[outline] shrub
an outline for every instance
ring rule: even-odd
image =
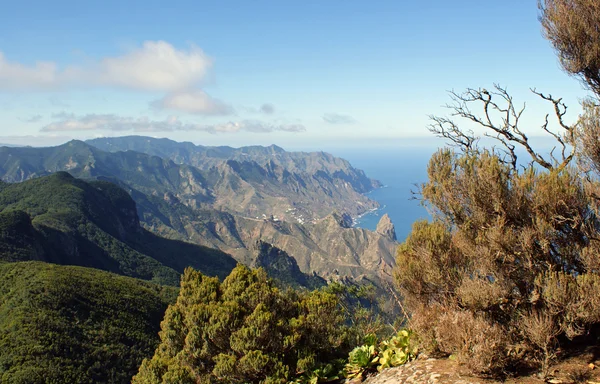
[[[377,371],[381,371],[384,369],[402,365],[415,358],[417,354],[417,349],[413,339],[411,331],[403,329],[389,339],[379,342],[376,336],[373,333],[364,337],[365,344],[355,348],[350,352],[346,366],[344,370],[344,375],[348,378],[362,377],[367,373]]]
[[[432,157],[429,168],[429,182],[422,186],[422,195],[436,210],[434,222],[415,222],[412,233],[398,251],[396,280],[413,314],[412,326],[420,335],[424,349],[454,355],[478,374],[497,374],[511,364],[506,354],[515,344],[527,343],[545,371],[552,358],[556,337],[560,335],[576,336],[600,322],[600,306],[595,299],[600,291],[600,277],[596,268],[598,245],[589,240],[597,235],[598,222],[594,203],[586,192],[586,185],[571,168],[540,171],[532,167],[517,172],[491,151],[457,154],[443,149]]]
[[[510,339],[505,329],[481,316],[477,316],[469,311],[454,310],[443,314],[436,323],[435,330],[435,336],[441,351],[454,355],[457,361],[479,375],[487,375],[496,376],[502,373],[507,364],[508,350]]]
[[[348,355],[350,348],[348,341],[348,331],[337,296],[322,290],[310,292],[284,291],[277,288],[262,269],[252,270],[238,265],[222,283],[217,279],[208,277],[188,268],[182,277],[181,290],[176,304],[169,307],[162,323],[160,336],[161,342],[152,359],[144,361],[133,383],[285,383],[299,376],[308,377],[329,374],[334,370],[326,364]]]
[[[561,100],[533,91],[544,100],[551,102],[562,134],[550,132],[548,115],[542,124],[544,130],[552,135],[561,150],[545,155],[535,151],[519,126],[522,113],[506,90],[496,85],[493,91],[469,89],[463,94],[452,93],[454,114],[487,128],[486,136],[499,141],[500,148],[485,149],[478,146],[478,138],[468,131],[463,131],[450,119],[433,117],[432,132],[450,140],[459,150],[442,149],[433,155],[428,165],[428,181],[420,186],[422,201],[432,211],[433,221],[417,221],[405,242],[398,249],[395,279],[412,317],[409,324],[418,334],[421,347],[429,352],[455,356],[475,373],[482,375],[499,375],[519,364],[518,360],[535,361],[545,374],[554,358],[559,341],[583,335],[600,324],[600,305],[597,298],[600,293],[600,221],[599,144],[600,107],[588,100],[584,102],[584,114],[576,125],[570,126],[565,123],[566,107]],[[517,158],[518,145],[531,157],[529,165]],[[482,105],[482,113],[479,117],[470,107],[473,102]],[[576,163],[586,168],[575,168]]]

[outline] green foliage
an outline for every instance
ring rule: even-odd
[[[168,304],[175,300],[177,292],[174,287],[163,287],[139,280],[87,268],[63,266],[38,262],[20,262],[16,263],[0,263],[0,382],[4,384],[61,383],[129,383],[143,358],[151,356],[159,341],[157,336],[161,319]]]
[[[326,280],[316,275],[306,274],[301,271],[295,259],[282,250],[268,243],[259,240],[254,247],[257,249],[258,254],[253,263],[253,267],[259,268],[263,268],[269,276],[275,279],[283,285],[288,287],[297,288],[303,288],[314,289],[322,287],[326,285]]]
[[[127,193],[115,184],[99,181],[89,183],[74,178],[63,171],[49,176],[14,184],[0,184],[0,259],[8,261],[40,260],[60,264],[69,264],[92,267],[165,284],[176,285],[185,267],[191,265],[207,274],[225,277],[235,265],[235,261],[225,253],[205,247],[159,237],[141,228],[138,220],[135,203]]]
[[[218,279],[207,277],[190,268],[186,269],[181,282],[181,290],[176,304],[170,306],[161,325],[161,342],[152,359],[145,360],[134,378],[133,383],[163,383],[188,382],[215,383],[219,382],[236,383],[285,383],[303,375],[311,376],[311,380],[332,371],[326,364],[347,354],[349,350],[348,332],[337,296],[322,290],[310,292],[282,291],[268,278],[263,270],[251,270],[243,266],[237,266],[221,284]]]
[[[386,368],[402,365],[415,358],[417,354],[417,348],[413,340],[411,343],[412,333],[407,330],[401,330],[394,336],[388,340],[381,342],[377,369],[380,371]]]
[[[337,359],[330,363],[327,363],[304,373],[293,381],[290,383],[299,384],[312,384],[332,382],[337,382],[345,377],[344,372],[345,359]]]
[[[365,344],[355,348],[350,352],[345,369],[345,377],[352,378],[362,376],[366,373],[376,371],[381,371],[384,369],[402,365],[415,358],[417,354],[417,349],[414,340],[411,340],[412,334],[410,331],[403,329],[389,339],[379,342],[374,334],[366,335],[364,340]]]
[[[346,377],[351,378],[362,376],[364,372],[368,371],[372,368],[376,367],[378,360],[378,352],[375,345],[364,345],[355,348],[351,351],[348,358],[348,362],[345,369]]]
[[[371,284],[359,284],[351,282],[339,283],[341,282],[332,282],[322,289],[339,297],[340,304],[343,310],[346,322],[350,327],[350,332],[354,344],[359,345],[366,342],[365,337],[372,335],[375,339],[388,337],[393,333],[393,329],[390,325],[394,320],[394,315],[387,312],[381,302],[375,299],[377,295],[382,295],[381,291]]]

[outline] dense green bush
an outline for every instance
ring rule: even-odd
[[[144,358],[150,357],[159,342],[158,335],[161,320],[167,305],[175,300],[178,291],[173,287],[163,287],[139,280],[89,268],[56,265],[39,262],[0,263],[0,384],[68,383],[129,383]]]
[[[287,290],[279,290],[262,269],[253,270],[238,265],[222,283],[217,279],[208,277],[188,268],[182,277],[180,293],[176,303],[168,308],[161,326],[161,342],[153,358],[144,361],[133,381],[138,384],[167,383],[286,383],[300,376],[321,370],[328,370],[327,364],[337,359],[346,357],[351,348],[349,332],[338,297],[334,294],[320,290],[311,292]]]

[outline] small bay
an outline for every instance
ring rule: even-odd
[[[387,212],[395,226],[398,240],[403,241],[410,232],[413,222],[420,219],[428,219],[429,215],[426,209],[420,203],[418,196],[414,194],[418,189],[418,185],[427,180],[427,166],[429,159],[436,148],[422,146],[394,148],[379,148],[335,149],[332,153],[349,161],[356,168],[362,169],[370,177],[378,180],[385,186],[372,191],[367,195],[380,204],[380,209],[365,214],[355,219],[355,226],[374,231],[381,217]]]

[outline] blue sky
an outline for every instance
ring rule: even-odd
[[[414,139],[427,141],[430,136],[426,128],[429,114],[448,114],[442,107],[448,100],[447,90],[484,87],[491,88],[495,82],[507,87],[517,100],[528,102],[525,131],[536,135],[544,113],[550,111],[527,90],[531,87],[564,98],[576,118],[578,100],[586,94],[579,83],[562,72],[549,43],[542,38],[535,0],[477,1],[311,1],[58,1],[5,2],[0,17],[0,143],[41,145],[61,143],[69,139],[141,134],[211,145],[277,144],[286,147],[405,143]]]

